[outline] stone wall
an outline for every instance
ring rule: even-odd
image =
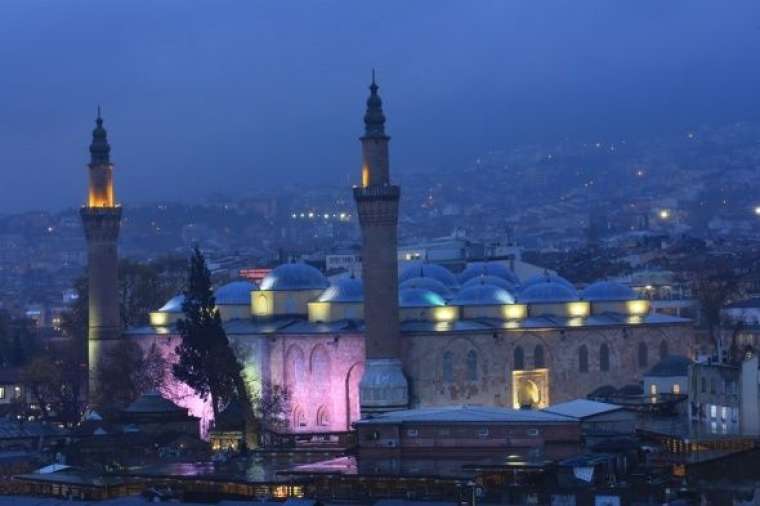
[[[661,358],[661,352],[691,356],[691,329],[689,325],[643,325],[639,327],[627,326],[596,328],[583,327],[560,330],[504,330],[496,332],[460,332],[405,335],[402,339],[402,355],[406,373],[410,383],[412,406],[439,406],[465,403],[513,407],[512,372],[516,369],[515,352],[518,347],[522,349],[524,371],[538,368],[536,363],[538,346],[543,350],[543,366],[549,370],[549,403],[561,402],[585,396],[598,387],[608,384],[617,387],[640,382],[644,373]],[[639,363],[638,349],[641,342],[647,346],[648,358],[645,365]],[[609,367],[603,371],[600,350],[604,344],[609,351]],[[587,351],[587,367],[585,372],[580,366],[579,351],[583,345]],[[447,379],[444,364],[447,353],[450,364]],[[472,351],[476,359],[476,374],[473,374]]]

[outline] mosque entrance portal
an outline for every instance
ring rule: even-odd
[[[524,370],[512,372],[512,377],[513,407],[516,409],[540,409],[549,405],[549,373],[548,369],[538,369],[528,371]]]

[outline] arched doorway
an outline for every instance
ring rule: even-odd
[[[518,382],[517,397],[520,408],[524,408],[531,409],[539,406],[541,399],[541,393],[539,387],[535,382],[527,378],[523,378]]]

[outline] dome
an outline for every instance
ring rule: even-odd
[[[248,305],[252,302],[250,293],[258,289],[254,283],[244,280],[239,280],[221,286],[214,291],[215,300],[217,305]]]
[[[480,275],[472,278],[462,284],[462,288],[473,286],[486,285],[490,285],[499,287],[510,292],[515,292],[519,285],[504,279],[504,278],[492,275]]]
[[[363,284],[362,280],[351,277],[346,277],[338,280],[331,284],[318,298],[318,302],[363,302]]]
[[[523,283],[523,287],[527,288],[529,286],[540,283],[545,283],[549,282],[563,284],[575,291],[575,287],[570,281],[563,277],[555,274],[550,274],[546,272],[545,273],[534,275],[529,278]]]
[[[582,293],[582,299],[589,301],[617,301],[636,300],[637,296],[633,289],[620,283],[608,281],[600,281],[592,284],[585,288]]]
[[[445,306],[445,301],[439,294],[432,291],[419,288],[404,288],[399,293],[399,303],[400,307],[428,307]]]
[[[328,281],[320,271],[313,267],[304,263],[291,263],[281,265],[272,270],[262,281],[260,285],[260,290],[285,291],[308,290],[314,290],[325,289],[328,285]]]
[[[518,297],[519,301],[525,303],[548,303],[569,302],[578,300],[577,292],[573,288],[561,283],[548,281],[550,282],[541,282],[526,286],[520,293]]]
[[[436,293],[444,297],[449,297],[451,294],[451,290],[445,285],[443,283],[432,277],[416,277],[405,280],[399,286],[400,289],[413,288],[425,289]]]
[[[519,279],[514,272],[510,270],[507,266],[499,262],[471,262],[459,276],[460,281],[464,283],[478,276],[482,275],[499,277],[513,284],[518,284],[520,283]]]
[[[668,355],[643,375],[649,377],[681,377],[688,376],[688,370],[689,366],[692,362],[688,357],[677,355]]]
[[[400,283],[413,278],[420,277],[430,277],[435,279],[443,284],[450,289],[456,288],[459,284],[453,274],[446,268],[436,264],[419,262],[415,262],[404,269],[399,278]]]
[[[487,284],[473,284],[463,288],[449,303],[453,305],[468,305],[475,306],[511,304],[515,302],[514,298],[510,292],[498,286]]]
[[[170,313],[179,313],[183,312],[183,308],[182,308],[185,298],[184,294],[180,294],[173,297],[166,302],[162,307],[158,309],[159,312]]]

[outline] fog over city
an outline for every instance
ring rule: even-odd
[[[100,103],[112,141],[119,200],[128,203],[162,200],[190,201],[217,191],[234,196],[291,183],[347,184],[356,182],[356,139],[362,127],[357,110],[365,99],[371,69],[375,67],[389,119],[387,128],[394,141],[393,161],[396,175],[442,170],[459,171],[490,150],[569,140],[588,142],[657,137],[706,125],[717,127],[741,121],[757,121],[760,115],[757,92],[760,81],[760,8],[754,0],[723,2],[698,0],[619,2],[603,1],[507,2],[503,1],[371,2],[273,2],[112,0],[108,2],[4,0],[0,6],[0,163],[5,181],[0,188],[0,212],[74,207],[83,200],[87,137]]]

